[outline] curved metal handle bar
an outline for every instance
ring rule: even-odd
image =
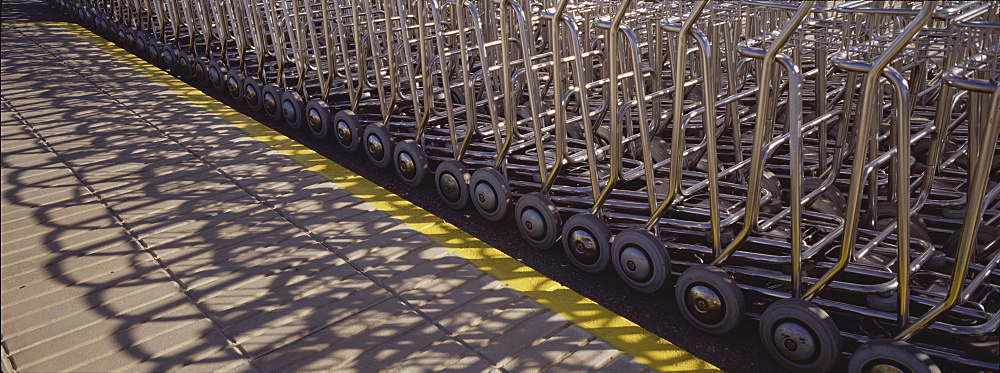
[[[878,95],[879,81],[883,76],[883,72],[891,61],[916,35],[930,19],[939,1],[929,1],[925,6],[888,48],[871,66],[870,71],[865,77],[862,87],[861,102],[857,117],[858,122],[857,139],[847,206],[845,214],[845,228],[840,255],[836,263],[826,272],[803,294],[802,298],[808,300],[813,298],[845,268],[852,256],[858,234],[857,230],[860,216],[863,183],[862,176],[869,144],[868,137],[875,131],[878,120],[873,116],[877,115],[875,100]],[[908,221],[899,226],[900,233],[907,236],[897,240],[904,245],[908,245]],[[907,207],[898,211],[909,211],[909,198],[899,198],[900,205]],[[908,250],[900,261],[908,261],[909,257]],[[909,145],[900,150],[908,153]],[[910,196],[907,191],[903,196]],[[904,185],[908,188],[908,180]]]
[[[772,124],[770,120],[772,108],[770,107],[771,95],[770,85],[776,58],[782,46],[786,43],[798,26],[812,10],[816,1],[806,1],[799,5],[799,9],[788,23],[783,28],[775,40],[765,53],[761,63],[763,67],[758,80],[759,91],[757,100],[759,113],[756,118],[751,156],[750,182],[746,205],[747,211],[743,228],[734,238],[732,242],[713,260],[711,264],[717,266],[721,264],[736,251],[749,236],[751,230],[756,226],[759,213],[760,193],[763,176],[763,152],[762,145],[765,141],[765,135],[771,132]]]

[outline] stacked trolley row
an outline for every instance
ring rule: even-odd
[[[255,109],[351,152],[362,151],[376,167],[392,166],[404,183],[416,187],[431,178],[444,204],[460,210],[470,205],[488,220],[500,222],[512,215],[523,239],[541,250],[561,243],[570,262],[587,273],[613,269],[631,290],[660,293],[675,275],[674,295],[684,318],[704,332],[724,335],[746,318],[758,319],[763,344],[778,362],[794,370],[828,370],[847,354],[852,372],[891,368],[925,370],[946,366],[999,371],[1000,277],[1000,56],[1000,6],[992,2],[751,1],[667,2],[544,0],[383,0],[360,2],[337,0],[62,0],[62,4],[98,32],[177,74],[206,81]]]

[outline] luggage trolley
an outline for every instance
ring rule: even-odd
[[[967,133],[965,148],[968,153],[967,203],[961,227],[956,233],[957,241],[949,252],[948,265],[952,270],[938,273],[911,270],[910,266],[900,266],[897,274],[900,283],[912,283],[912,292],[906,295],[908,288],[900,287],[897,297],[907,300],[894,309],[897,314],[896,329],[867,341],[852,356],[849,367],[851,371],[864,372],[887,368],[934,371],[939,368],[931,358],[981,369],[995,369],[999,342],[996,334],[1000,316],[997,300],[1000,276],[994,272],[1000,260],[1000,238],[994,233],[998,225],[998,197],[1000,189],[990,178],[996,167],[993,161],[1000,142],[1000,49],[1000,18],[991,4],[981,12],[960,16],[955,25],[962,32],[953,48],[970,46],[971,52],[951,51],[956,54],[969,56],[942,73],[943,93],[966,91],[969,103],[965,129]],[[936,279],[943,289],[923,287],[928,277]],[[927,311],[914,319],[910,314],[922,305]],[[938,97],[943,101],[952,98],[949,94]]]

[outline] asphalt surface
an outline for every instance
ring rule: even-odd
[[[228,94],[216,91],[207,84],[188,80],[189,84],[305,145],[343,166],[442,218],[540,272],[642,326],[648,330],[728,372],[776,372],[784,370],[770,360],[761,346],[756,321],[745,321],[732,333],[722,336],[711,336],[699,332],[682,319],[675,304],[671,278],[665,289],[653,294],[643,294],[630,290],[610,269],[600,274],[589,274],[576,269],[565,256],[560,245],[546,251],[539,251],[530,247],[520,239],[512,217],[498,223],[485,220],[471,207],[458,211],[449,208],[439,200],[431,178],[419,188],[412,188],[402,183],[391,168],[379,169],[372,167],[362,153],[346,154],[330,142],[320,142],[313,138],[305,127],[297,131],[251,110],[243,103],[236,103]],[[2,19],[4,23],[19,22],[67,22],[73,20],[40,0],[4,0],[2,4]]]

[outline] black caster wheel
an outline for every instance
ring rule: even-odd
[[[374,123],[365,127],[362,138],[364,142],[365,155],[372,164],[379,168],[385,168],[391,164],[394,145],[390,134],[387,128],[381,123]]]
[[[643,293],[651,293],[660,289],[669,277],[671,264],[669,256],[662,242],[649,231],[639,228],[629,228],[616,236],[612,245],[612,263],[618,275],[630,288]]]
[[[315,97],[308,102],[305,109],[307,126],[311,134],[316,138],[320,140],[325,140],[328,136],[332,121],[329,106],[326,101]]]
[[[470,189],[473,205],[480,215],[491,221],[497,222],[503,219],[510,207],[512,196],[507,180],[500,172],[492,168],[482,168],[475,171],[472,175],[470,185]]]
[[[129,49],[131,46],[128,46],[129,37],[127,29],[123,26],[119,25],[115,25],[114,28],[114,33],[113,31],[115,41],[118,45],[125,49]]]
[[[559,240],[562,229],[562,220],[556,207],[549,198],[537,192],[533,192],[520,197],[515,205],[515,218],[519,233],[523,239],[536,249],[545,250],[550,248]]]
[[[192,72],[191,77],[195,80],[202,82],[208,82],[208,74],[210,61],[206,57],[202,56],[198,56],[193,58],[191,66],[192,68]]]
[[[938,373],[942,370],[935,364],[927,354],[906,342],[889,339],[875,339],[869,341],[856,350],[848,364],[848,372],[857,373],[898,372],[927,373]]]
[[[243,72],[233,69],[228,71],[225,78],[226,80],[225,87],[231,98],[238,102],[243,99],[243,92],[245,77]]]
[[[206,76],[208,81],[216,90],[221,91],[226,90],[228,69],[218,61],[212,61],[207,65]]]
[[[305,121],[305,103],[300,93],[293,90],[286,90],[281,97],[280,109],[282,117],[287,125],[293,129],[299,129]]]
[[[831,186],[821,194],[819,198],[814,202],[810,209],[814,211],[835,216],[843,216],[843,207],[847,204],[846,200],[836,187]],[[803,179],[802,185],[803,189],[803,197],[816,190],[822,185],[822,180],[815,178],[809,177]]]
[[[261,80],[254,76],[249,76],[243,82],[244,99],[247,104],[253,111],[260,112],[263,108],[263,84]]]
[[[124,35],[122,39],[123,48],[131,51],[135,51],[137,46],[139,42],[137,32],[134,28],[127,28],[123,27],[122,31],[119,31]]]
[[[975,257],[980,261],[986,260],[988,261],[999,245],[992,244],[993,242],[1000,239],[1000,228],[993,226],[984,224],[979,226],[977,231],[976,238],[973,242]],[[943,251],[950,257],[955,258],[960,245],[961,235],[962,231],[957,231],[950,236],[944,243]]]
[[[272,120],[278,120],[282,119],[282,111],[280,106],[282,94],[281,89],[274,83],[268,83],[264,85],[262,92],[262,108],[265,114]]]
[[[173,45],[168,45],[160,51],[158,58],[159,63],[166,69],[168,69],[177,76],[177,67],[179,51],[177,47]]]
[[[468,186],[471,181],[471,174],[465,166],[460,161],[454,160],[446,160],[438,165],[435,174],[435,184],[440,199],[450,208],[458,210],[466,207],[470,200],[470,195]]]
[[[133,28],[130,32],[129,43],[134,53],[142,56],[146,53],[148,44],[148,40],[145,33]]]
[[[708,334],[719,335],[728,333],[738,325],[745,311],[745,301],[743,293],[731,275],[718,267],[707,265],[698,265],[685,270],[678,279],[675,288],[675,298],[682,315],[688,322],[696,328]]]
[[[334,139],[339,147],[349,153],[352,153],[358,150],[360,146],[359,138],[362,132],[362,128],[360,120],[357,115],[351,110],[341,110],[335,114],[333,119],[335,135]],[[392,155],[392,153],[385,153],[388,155]],[[392,161],[390,157],[390,161],[385,164],[387,164]]]
[[[417,145],[415,141],[409,139],[401,142],[394,147],[393,156],[396,173],[405,184],[411,187],[417,187],[423,182],[428,171],[428,160],[422,148]]]
[[[595,215],[587,213],[585,214],[577,214],[569,218],[562,227],[563,246],[568,258],[578,268],[589,273],[596,273],[605,269],[611,260],[611,233],[606,223],[600,218]]]
[[[771,304],[761,316],[759,332],[765,348],[774,360],[789,370],[794,371],[825,372],[836,366],[842,350],[841,339],[837,326],[829,315],[821,308],[810,302],[795,298],[786,298]]]
[[[147,43],[146,48],[144,52],[144,56],[146,60],[156,66],[162,68],[166,67],[161,63],[160,59],[160,55],[163,50],[165,50],[165,45],[161,41],[157,41],[148,39]]]

